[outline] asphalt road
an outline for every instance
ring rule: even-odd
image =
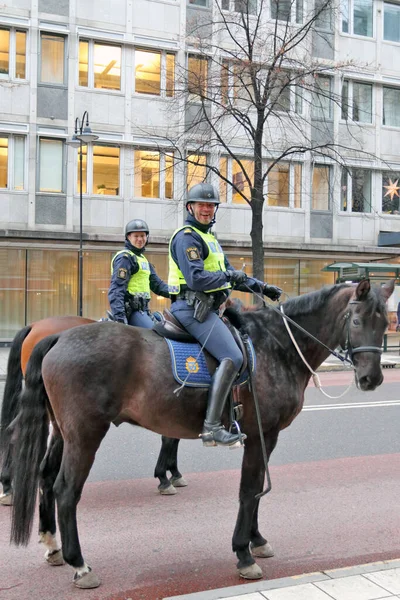
[[[26,550],[8,547],[9,509],[0,509],[0,597],[9,600],[25,598],[47,600],[77,598],[85,594],[85,600],[156,600],[170,595],[240,584],[235,569],[235,558],[230,549],[230,539],[236,517],[241,450],[205,449],[195,441],[181,441],[178,464],[190,483],[175,496],[163,497],[156,494],[156,482],[151,479],[160,444],[159,436],[132,427],[122,426],[112,429],[102,444],[79,507],[79,526],[84,555],[104,582],[99,589],[84,593],[71,587],[71,568],[52,569],[42,562],[43,549],[32,541]],[[400,370],[385,370],[385,383],[375,393],[362,393],[353,388],[346,397],[336,400],[325,399],[314,387],[308,390],[305,408],[290,427],[282,433],[271,462],[272,491],[260,506],[260,528],[276,549],[275,558],[258,562],[267,578],[400,557],[400,514],[398,509],[400,461]],[[323,374],[329,394],[339,395],[350,374]]]

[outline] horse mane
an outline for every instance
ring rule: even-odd
[[[317,312],[325,307],[328,302],[344,289],[356,286],[353,284],[343,283],[334,285],[325,286],[321,289],[290,299],[283,303],[284,310],[287,315],[292,318],[308,315]],[[263,319],[273,319],[277,317],[276,313],[266,307],[252,306],[246,307],[241,301],[228,299],[226,305],[227,307],[224,314],[235,327],[239,329],[247,330],[247,325],[254,320],[256,323],[262,314]],[[366,307],[366,315],[370,314],[378,308],[383,311],[386,310],[384,300],[379,292],[379,288],[371,285],[371,289],[368,299],[368,303]]]

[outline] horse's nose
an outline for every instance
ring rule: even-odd
[[[371,391],[382,384],[383,380],[383,376],[381,372],[378,377],[373,377],[369,375],[360,378],[359,382],[359,386],[361,390],[366,391]]]

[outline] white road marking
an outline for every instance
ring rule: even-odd
[[[318,405],[304,406],[302,412],[307,411],[337,410],[344,409],[367,408],[376,408],[392,406],[400,406],[400,400],[385,400],[383,401],[359,402]]]

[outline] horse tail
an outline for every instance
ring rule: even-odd
[[[54,334],[43,339],[35,346],[28,362],[25,378],[25,387],[20,397],[20,411],[17,418],[14,433],[17,442],[14,446],[13,462],[14,476],[13,480],[14,492],[14,497],[10,540],[17,545],[27,545],[30,538],[36,502],[40,464],[45,454],[49,429],[49,422],[47,410],[48,398],[42,376],[42,363],[45,356],[57,342],[60,334]]]
[[[6,380],[3,397],[0,421],[0,456],[7,450],[8,441],[5,432],[18,413],[19,402],[18,402],[22,387],[23,376],[21,366],[21,351],[24,340],[31,331],[31,325],[28,325],[19,331],[15,336],[11,345],[8,359]]]

